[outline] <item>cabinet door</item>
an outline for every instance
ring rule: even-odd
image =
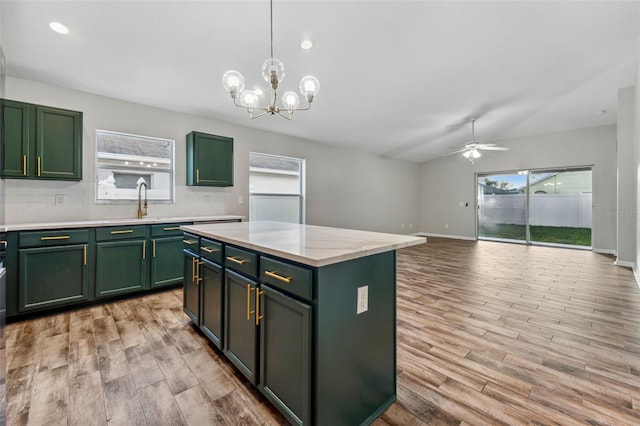
[[[183,278],[183,259],[182,255],[183,245],[182,236],[165,238],[158,238],[151,240],[151,249],[152,253],[151,260],[151,287],[158,287],[181,282]]]
[[[60,180],[82,180],[82,113],[54,108],[37,106],[36,111],[37,118],[36,145],[36,177]]]
[[[200,311],[200,292],[198,272],[198,268],[199,256],[188,250],[183,250],[184,265],[183,310],[190,318],[194,324],[199,325]]]
[[[0,115],[1,133],[2,151],[1,155],[2,161],[2,177],[21,178],[25,178],[29,176],[30,160],[30,122],[29,118],[30,114],[30,105],[17,102],[2,100],[0,103]]]
[[[148,266],[146,254],[146,240],[121,240],[110,242],[101,242],[96,244],[97,249],[96,256],[96,297],[101,297],[130,292],[147,288],[146,273]]]
[[[293,299],[263,284],[261,287],[258,311],[260,318],[260,388],[267,397],[292,424],[310,424],[311,358],[311,307]]]
[[[194,186],[233,186],[233,139],[227,137],[204,134],[205,133],[192,132],[187,137],[187,185]]]
[[[224,351],[227,356],[246,377],[252,384],[256,384],[257,376],[257,330],[255,314],[257,283],[228,269],[225,269],[225,320]]]
[[[200,268],[201,286],[202,309],[201,314],[201,329],[218,348],[222,350],[223,340],[223,301],[224,297],[223,290],[223,270],[221,266],[207,260],[202,260]]]
[[[21,312],[63,305],[87,300],[89,287],[87,260],[87,244],[78,245],[56,246],[33,248],[19,250],[19,308]]]

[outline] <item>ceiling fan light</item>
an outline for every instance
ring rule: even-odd
[[[476,149],[475,148],[470,151],[471,155],[474,159],[480,158],[482,156],[480,152]]]
[[[465,158],[469,159],[471,156],[472,152],[473,151],[469,150],[462,153],[462,154]]]

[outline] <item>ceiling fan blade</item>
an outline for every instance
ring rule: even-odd
[[[463,152],[468,151],[468,149],[466,148],[462,148],[443,155],[443,157],[449,156]]]
[[[503,151],[508,151],[511,149],[507,147],[493,146],[479,146],[478,149],[484,150]]]

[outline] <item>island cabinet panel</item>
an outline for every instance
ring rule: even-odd
[[[292,424],[303,425],[311,424],[311,341],[312,337],[311,322],[311,306],[296,300],[267,286],[261,285],[259,310],[260,320],[260,373],[259,388],[263,393],[287,418]]]
[[[25,312],[61,306],[88,300],[89,296],[89,277],[87,265],[87,244],[73,244],[23,249],[19,249],[20,274],[19,278],[18,307],[21,312]]]
[[[223,327],[224,301],[223,268],[219,265],[203,258],[200,263],[200,276],[202,279],[200,283],[202,304],[201,305],[201,316],[200,327],[202,331],[219,349],[223,349]]]
[[[233,139],[228,137],[213,135],[197,132],[192,132],[187,135],[187,186],[215,186],[222,187],[233,186]]]
[[[0,100],[0,117],[2,130],[2,177],[15,178],[69,180],[82,180],[82,112],[6,100]]]
[[[224,352],[229,359],[252,384],[257,384],[257,363],[258,359],[257,352],[257,342],[258,332],[256,316],[256,308],[258,287],[256,282],[229,269],[225,269],[225,319]]]
[[[316,425],[331,425],[369,424],[382,414],[395,400],[396,378],[396,287],[395,283],[396,269],[395,250],[326,266],[317,269],[317,299],[314,308],[315,357],[316,369],[314,388]],[[366,303],[358,298],[359,293]]]
[[[199,269],[199,256],[188,249],[183,249],[184,263],[183,296],[183,310],[195,325],[200,325],[200,291],[198,271]]]

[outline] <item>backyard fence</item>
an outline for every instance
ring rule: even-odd
[[[530,226],[545,226],[587,228],[592,228],[592,193],[575,193],[573,194],[532,194],[530,198]],[[525,225],[526,194],[483,194],[479,203],[479,221],[481,225],[498,224],[504,224]]]

